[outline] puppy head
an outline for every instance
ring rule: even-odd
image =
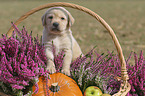
[[[68,28],[70,28],[74,22],[74,18],[72,16],[65,8],[61,7],[52,7],[51,9],[50,7],[42,17],[42,23],[45,28],[48,28],[46,29],[50,31],[49,32],[56,34],[63,32]]]

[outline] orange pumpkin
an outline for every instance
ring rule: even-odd
[[[46,80],[45,82],[44,77],[41,76],[39,79],[38,85],[39,89],[37,93],[36,94],[32,94],[32,96],[47,96],[47,91],[49,94],[49,96],[83,96],[81,91],[75,81],[69,77],[61,73],[53,73],[55,74],[50,74],[50,79],[48,79],[48,81],[47,85],[49,88],[48,92],[46,89],[47,89],[46,86]],[[36,89],[34,85],[33,88],[33,93],[35,89]]]

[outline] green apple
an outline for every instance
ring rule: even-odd
[[[103,93],[102,92],[98,87],[94,86],[91,86],[87,88],[84,93],[84,96],[101,96]]]
[[[102,96],[112,96],[109,94],[102,94]]]

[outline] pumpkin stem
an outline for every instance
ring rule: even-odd
[[[58,86],[58,83],[52,83],[50,89],[52,92],[58,92],[60,90],[60,86]]]

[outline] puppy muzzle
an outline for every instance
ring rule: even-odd
[[[52,24],[54,25],[52,26],[57,28],[59,25],[59,23],[55,22]]]

